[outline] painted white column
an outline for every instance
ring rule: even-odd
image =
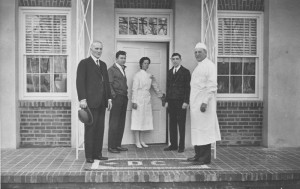
[[[300,24],[299,20],[300,14],[300,1],[296,0],[287,0],[283,1],[279,0],[265,0],[264,23],[264,28],[265,32],[264,39],[265,46],[264,51],[264,104],[263,127],[263,144],[268,147],[300,147],[300,129],[299,125],[300,121],[300,103],[299,99],[300,95],[300,73],[300,60],[299,56],[300,48]]]
[[[18,52],[17,48],[18,42],[15,35],[18,35],[17,19],[17,5],[18,1],[5,0],[1,0],[0,3],[0,44],[0,86],[1,93],[0,94],[0,109],[1,141],[1,148],[17,148],[19,145],[19,131],[18,96],[18,64],[17,60]]]

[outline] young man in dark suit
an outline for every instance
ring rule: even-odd
[[[110,110],[112,106],[111,97],[111,93],[110,89],[108,76],[107,67],[105,63],[99,59],[102,54],[103,46],[102,42],[96,41],[91,44],[91,56],[85,59],[81,60],[78,66],[77,71],[76,86],[81,108],[87,108],[87,105],[90,109],[93,117],[93,122],[90,126],[85,124],[84,141],[86,162],[93,163],[94,159],[103,160],[107,160],[108,158],[102,156],[102,151],[104,128],[106,106]]]
[[[170,120],[169,124],[170,140],[171,145],[164,149],[164,151],[171,151],[176,150],[180,153],[184,152],[185,146],[185,132],[186,112],[189,102],[190,88],[190,84],[191,76],[189,70],[185,68],[181,65],[181,55],[178,53],[173,53],[171,59],[173,64],[173,68],[168,71],[167,76],[167,80],[166,105],[168,108],[169,116]],[[178,146],[178,132],[177,125],[179,128],[179,136],[180,138]]]
[[[129,149],[121,147],[121,144],[123,136],[125,125],[127,107],[128,99],[128,89],[126,75],[125,71],[126,53],[125,51],[118,51],[116,54],[116,63],[111,66],[108,70],[109,80],[112,97],[113,97],[112,102],[113,106],[110,112],[109,124],[108,141],[108,151],[112,153],[120,153],[120,151],[126,151]]]

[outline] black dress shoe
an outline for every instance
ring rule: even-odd
[[[184,151],[184,149],[180,149],[179,148],[178,153],[183,153]]]
[[[190,158],[188,158],[187,161],[192,161],[192,162],[200,160],[198,159],[200,158],[192,157]]]
[[[112,153],[120,153],[120,151],[116,149],[112,148],[108,148],[108,151]]]
[[[119,151],[128,151],[128,149],[126,148],[120,147],[115,148]]]
[[[94,160],[90,158],[87,158],[86,161],[88,163],[94,163]]]
[[[164,148],[164,151],[176,151],[178,149],[171,146],[168,146],[170,147]]]
[[[98,156],[96,157],[94,157],[94,159],[101,160],[108,160],[108,157]]]

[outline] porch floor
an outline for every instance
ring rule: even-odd
[[[146,188],[139,184],[143,183],[150,187],[159,183],[164,184],[171,183],[172,188],[182,188],[184,182],[189,186],[197,186],[201,183],[209,188],[213,184],[219,183],[219,186],[249,186],[254,186],[268,188],[300,188],[300,148],[279,148],[247,147],[217,147],[217,159],[212,159],[212,163],[206,166],[191,166],[185,159],[194,155],[192,148],[186,149],[184,153],[179,153],[176,151],[163,152],[164,145],[152,145],[148,148],[138,149],[132,145],[127,145],[129,151],[118,154],[114,154],[107,152],[107,148],[103,150],[103,155],[109,157],[109,161],[103,161],[90,164],[85,162],[84,151],[80,151],[79,155],[79,159],[75,160],[75,149],[71,148],[30,148],[13,150],[7,149],[1,149],[1,177],[2,187],[7,188],[19,186],[19,188],[34,188],[33,185],[36,184],[45,188],[51,188],[51,184],[58,186],[67,186],[62,188],[82,188],[83,184],[92,184],[94,188],[98,184],[105,186],[120,188],[120,183],[124,184],[122,188],[132,188],[132,183],[139,188]],[[168,166],[166,165],[174,160],[184,164],[177,167],[176,162]],[[118,162],[123,162],[119,167]],[[108,166],[102,166],[104,162]],[[132,162],[130,167],[128,161]],[[165,185],[167,189],[169,185]],[[136,162],[143,162],[140,164]]]

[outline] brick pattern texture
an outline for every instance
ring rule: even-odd
[[[115,8],[140,8],[157,9],[172,9],[172,0],[115,0]]]
[[[23,6],[38,7],[71,7],[72,5],[72,0],[19,0],[19,6]]]
[[[253,101],[249,102],[241,101],[219,101],[217,104],[217,111],[221,133],[221,141],[216,144],[226,146],[257,146],[261,145],[262,141],[262,132],[263,110],[263,101]]]
[[[41,101],[19,101],[20,121],[20,147],[71,147],[71,102]]]
[[[218,0],[218,10],[227,10],[244,11],[264,11],[264,0]]]

